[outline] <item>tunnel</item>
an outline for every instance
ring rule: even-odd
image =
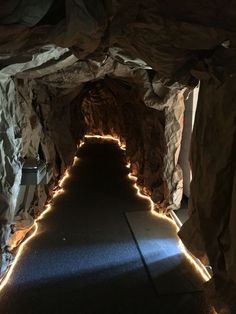
[[[0,314],[27,313],[65,313],[96,314],[100,313],[169,314],[236,314],[236,277],[235,162],[236,142],[235,79],[236,1],[154,0],[141,1],[95,0],[11,0],[0,3]]]

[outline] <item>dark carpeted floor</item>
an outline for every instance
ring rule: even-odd
[[[76,314],[119,314],[151,314],[204,313],[199,309],[190,306],[191,310],[186,311],[183,301],[181,313],[174,305],[179,303],[179,296],[158,297],[147,274],[138,250],[133,239],[124,215],[126,211],[148,210],[148,203],[137,197],[135,190],[127,177],[128,171],[125,165],[122,153],[115,144],[106,142],[96,143],[89,142],[80,149],[78,162],[71,170],[71,176],[64,184],[65,193],[57,198],[53,209],[40,224],[40,232],[28,245],[15,270],[9,283],[0,294],[0,314],[7,314],[67,313]],[[163,301],[169,304],[168,309],[163,306]]]

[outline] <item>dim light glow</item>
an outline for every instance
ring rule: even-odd
[[[74,166],[79,160],[80,159],[76,156],[75,155],[74,160],[72,166]],[[82,146],[82,145],[81,144],[81,146]]]
[[[115,137],[111,135],[97,135],[87,134],[83,137],[88,138],[93,138],[98,139],[109,140],[117,142],[117,143],[122,150],[126,150],[126,147],[124,143],[122,143],[119,137]]]
[[[60,188],[64,185],[65,181],[69,178],[69,175],[70,177],[69,172],[67,168],[64,174],[62,179],[60,181],[59,179],[58,185]],[[74,164],[74,161],[73,162]]]

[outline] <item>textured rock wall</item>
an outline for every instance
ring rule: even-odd
[[[191,152],[191,163],[194,176],[191,185],[190,209],[191,213],[191,218],[183,225],[180,235],[187,247],[197,256],[202,257],[206,252],[213,270],[214,277],[207,286],[209,294],[218,309],[224,307],[225,302],[228,306],[226,313],[235,313],[236,309],[236,219],[236,120],[235,100],[236,96],[235,86],[236,82],[236,78],[232,77],[220,85],[215,80],[210,79],[201,83],[199,98],[192,139]]]
[[[214,264],[213,252],[218,256],[231,254],[235,245],[231,236],[234,217],[232,213],[233,195],[231,199],[229,191],[234,189],[232,174],[234,169],[226,174],[229,165],[233,165],[234,151],[225,151],[234,131],[234,126],[227,123],[234,115],[232,91],[235,87],[226,80],[236,74],[236,1],[230,1],[180,0],[172,1],[152,0],[140,1],[94,0],[34,1],[34,9],[32,13],[32,0],[13,0],[0,2],[0,68],[12,63],[29,60],[35,52],[41,50],[43,46],[54,44],[63,47],[67,47],[80,59],[95,59],[101,63],[85,62],[88,69],[80,62],[68,72],[62,71],[44,79],[56,85],[61,82],[63,88],[72,88],[72,81],[82,73],[82,81],[75,83],[75,87],[87,81],[96,79],[104,73],[103,62],[109,55],[130,67],[156,70],[152,80],[144,80],[140,87],[144,92],[143,97],[146,105],[165,112],[165,135],[167,151],[164,161],[164,179],[167,183],[169,192],[168,203],[172,205],[179,202],[179,193],[175,192],[182,188],[176,161],[178,154],[178,144],[181,127],[178,117],[182,110],[182,91],[176,92],[184,86],[196,86],[199,79],[204,80],[199,112],[203,112],[203,118],[196,120],[193,141],[193,171],[193,187],[191,191],[195,215],[199,221],[193,230],[198,228],[204,244],[204,250],[212,261],[214,273],[218,271]],[[14,214],[14,205],[20,179],[19,148],[21,144],[21,136],[14,129],[18,117],[12,114],[17,111],[13,79],[9,78],[1,80],[1,154],[0,172],[2,181],[0,186],[1,198],[0,205],[2,244],[10,231],[8,221],[3,217]],[[220,238],[218,233],[220,221],[224,222],[226,230],[231,230],[223,245],[211,237]],[[186,224],[181,235],[190,246],[192,236],[191,228]],[[228,112],[224,111],[216,103],[223,94],[227,101]],[[159,85],[161,81],[165,87],[170,87],[174,94],[168,93],[168,97],[159,97],[163,90]],[[227,272],[233,279],[236,266],[235,260],[231,258],[230,267],[227,266]],[[212,233],[204,232],[208,222],[204,217],[204,212],[212,217],[210,223]],[[229,196],[223,205],[218,196],[221,190],[225,191],[223,185],[227,186],[225,195]],[[59,157],[60,166],[67,163],[67,158],[62,150]],[[191,250],[197,254],[199,246],[197,241],[192,241]],[[133,71],[125,71],[131,73],[137,80],[150,74],[146,72],[136,76]],[[229,301],[217,284],[215,285],[225,303]],[[225,291],[232,291],[231,282],[225,281]],[[224,121],[219,121],[216,112],[223,112]],[[201,197],[203,185],[207,185],[208,201],[206,193]],[[212,157],[222,144],[222,151],[217,151],[219,161]],[[62,143],[62,139],[56,139],[58,148]],[[113,66],[108,69],[106,63],[105,68],[113,73]],[[213,141],[209,140],[208,134],[213,134]],[[206,114],[209,118],[206,125],[204,118]],[[59,111],[63,113],[63,106],[59,106]],[[205,103],[207,112],[202,111]],[[218,88],[211,88],[216,83]],[[208,87],[212,94],[207,93]],[[217,138],[221,139],[219,146]],[[202,205],[206,201],[207,206]]]
[[[57,59],[67,51],[67,49],[54,49],[46,50],[42,53],[34,56],[34,58],[25,63],[19,63],[5,67],[0,72],[0,180],[0,259],[0,273],[3,272],[11,260],[11,256],[8,251],[7,243],[11,233],[11,225],[16,219],[16,205],[21,179],[22,157],[24,154],[24,147],[28,147],[31,154],[34,152],[38,142],[39,133],[42,131],[36,115],[33,114],[33,110],[30,106],[29,101],[30,97],[28,85],[24,93],[26,98],[22,104],[19,95],[17,92],[16,82],[13,77],[18,72],[26,70],[30,68],[39,66],[49,60]],[[44,191],[38,191],[43,197]],[[32,142],[31,135],[30,130],[32,130]],[[31,140],[31,146],[29,144]]]
[[[16,98],[13,79],[4,76],[1,81],[1,88],[0,92],[1,102],[0,112],[1,126],[0,130],[1,134],[0,141],[0,156],[1,160],[0,167],[1,176],[0,185],[0,230],[1,252],[5,252],[4,256],[0,255],[0,270],[4,271],[7,260],[10,256],[6,253],[6,242],[10,234],[10,224],[14,216],[16,201],[16,196],[18,193],[21,177],[20,172],[21,168],[21,164],[19,160],[19,153],[21,141],[20,140],[20,132],[19,128],[13,128],[17,125],[19,112],[16,107]]]
[[[130,99],[137,99],[137,94],[141,102],[147,106],[146,110],[148,113],[148,108],[153,108],[152,112],[158,111],[156,115],[163,113],[165,117],[164,136],[166,143],[166,149],[163,150],[164,156],[163,174],[161,176],[165,183],[163,202],[160,196],[158,200],[160,210],[173,209],[179,208],[182,196],[182,172],[178,164],[178,160],[183,124],[184,98],[183,95],[185,89],[177,84],[166,88],[156,75],[146,69],[143,69],[138,66],[123,65],[115,61],[113,58],[109,57],[105,61],[101,63],[90,60],[88,61],[78,61],[64,69],[42,77],[38,79],[39,82],[58,89],[69,88],[75,88],[86,82],[106,78],[119,79],[124,85],[136,87],[136,95],[132,95]],[[123,102],[127,102],[128,88],[124,89],[122,85],[113,89],[114,97],[118,99],[122,96]],[[130,124],[135,128],[135,113],[126,124]],[[111,125],[118,122],[112,120],[113,115],[111,111],[110,130],[111,132]],[[157,201],[155,193],[151,193],[155,202]],[[104,114],[108,115],[107,109],[104,106]],[[135,106],[132,110],[135,112],[139,107]],[[122,111],[130,111],[129,106]],[[136,145],[137,150],[141,149]],[[142,175],[140,173],[140,181]],[[124,113],[124,116],[128,114]]]
[[[46,156],[46,161],[52,164],[55,171],[55,175],[59,177],[72,162],[77,148],[77,142],[81,137],[80,131],[82,131],[79,127],[75,128],[75,118],[77,121],[77,126],[81,124],[77,113],[75,103],[72,107],[70,104],[77,95],[77,91],[64,95],[59,94],[55,91],[50,90],[46,85],[39,85],[32,81],[33,105],[37,110],[42,124],[45,131],[44,136],[41,142],[43,152]]]

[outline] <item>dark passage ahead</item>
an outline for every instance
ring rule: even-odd
[[[92,141],[83,146],[79,152],[79,161],[71,170],[71,176],[64,184],[65,193],[56,199],[54,208],[40,224],[40,233],[30,242],[16,268],[10,282],[0,295],[0,314],[7,314],[45,314],[49,313],[92,314],[127,314],[179,314],[192,313],[200,314],[204,313],[198,305],[198,298],[174,296],[158,297],[147,274],[123,212],[142,210],[149,210],[147,202],[137,197],[135,190],[127,176],[128,172],[123,159],[123,152],[114,144],[108,141],[96,143]]]

